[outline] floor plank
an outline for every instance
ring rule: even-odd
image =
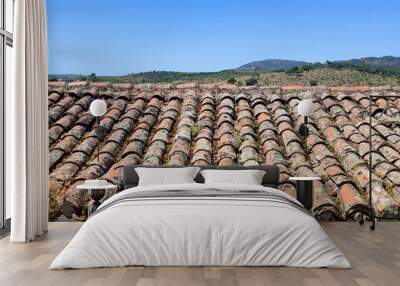
[[[338,269],[314,269],[279,267],[133,267],[101,269],[67,270],[49,271],[48,267],[51,262],[80,228],[81,223],[65,223],[59,222],[50,224],[49,233],[29,244],[10,244],[7,238],[0,240],[0,286],[17,286],[54,285],[61,286],[82,285],[86,286],[97,285],[176,286],[184,285],[203,286],[215,285],[242,286],[290,285],[326,285],[385,286],[398,285],[398,273],[400,273],[400,222],[382,222],[377,225],[377,230],[373,232],[369,231],[368,225],[360,226],[356,223],[346,222],[339,222],[323,223],[323,227],[332,239],[345,254],[352,264],[353,268],[348,270]]]

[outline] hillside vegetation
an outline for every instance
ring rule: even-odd
[[[244,71],[253,71],[257,70],[276,71],[289,69],[295,67],[300,67],[302,66],[311,64],[311,63],[303,61],[286,60],[274,59],[270,59],[266,60],[258,61],[251,62],[241,66],[235,70]]]
[[[400,85],[400,77],[369,73],[364,71],[360,71],[353,69],[339,69],[328,67],[321,67],[321,68],[293,73],[285,72],[265,73],[261,75],[261,84],[266,85],[303,85],[307,86],[311,85],[334,86],[355,86],[359,85],[378,86],[391,85],[393,86]]]
[[[363,65],[382,66],[400,68],[400,57],[386,56],[382,56],[384,57],[367,57],[358,59],[354,59],[343,61],[336,61],[339,63],[348,63],[356,65]]]
[[[195,81],[201,83],[208,82],[219,82],[223,81],[239,85],[252,85],[256,84],[267,85],[309,85],[313,86],[318,85],[326,86],[343,85],[367,85],[371,86],[394,85],[400,85],[400,58],[386,56],[388,57],[353,59],[352,60],[310,64],[303,62],[298,62],[296,67],[296,61],[274,60],[267,60],[270,67],[278,67],[286,66],[287,68],[276,70],[259,69],[255,67],[261,63],[268,64],[264,61],[250,63],[247,67],[250,69],[241,68],[216,72],[206,72],[194,73],[167,71],[155,71],[118,76],[96,76],[96,74],[84,75],[49,75],[49,80],[76,81],[76,80],[95,81],[123,82],[142,83],[154,83],[158,82],[173,83],[179,83],[189,81]]]

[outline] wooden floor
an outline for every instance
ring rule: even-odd
[[[361,226],[355,223],[347,222],[332,222],[323,224],[324,228],[351,262],[354,268],[348,270],[330,269],[310,269],[279,267],[133,267],[102,269],[76,270],[48,270],[48,266],[81,226],[80,223],[59,223],[50,223],[50,229],[47,235],[32,243],[26,244],[10,244],[7,238],[0,241],[0,286],[35,285],[73,286],[78,285],[138,285],[142,286],[159,285],[175,286],[184,285],[253,285],[257,286],[266,285],[378,285],[386,286],[400,285],[400,222],[382,222],[378,224],[375,232],[370,232],[367,225]]]

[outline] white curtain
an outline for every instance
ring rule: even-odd
[[[14,49],[13,93],[6,98],[7,111],[6,116],[6,164],[7,168],[6,175],[6,187],[11,188],[11,233],[10,242],[28,242],[43,234],[48,228],[48,187],[47,183],[48,171],[47,98],[47,79],[48,75],[47,62],[47,34],[45,0],[15,0]]]

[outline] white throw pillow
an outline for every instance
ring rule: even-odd
[[[197,167],[172,168],[152,168],[138,167],[134,169],[138,175],[139,179],[138,185],[141,186],[155,185],[176,184],[195,183],[194,179],[201,168]]]
[[[266,172],[262,170],[218,170],[210,169],[208,170],[203,170],[200,172],[204,178],[206,184],[215,183],[221,183],[240,184],[257,185],[261,185],[263,178]]]

